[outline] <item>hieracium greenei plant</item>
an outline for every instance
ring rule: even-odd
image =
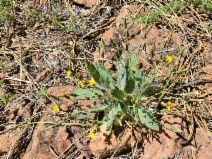
[[[156,100],[158,104],[162,101],[164,95],[167,89],[170,84],[170,76],[176,73],[175,67],[171,67],[169,74],[165,80],[163,86],[155,84],[156,82],[158,67],[153,68],[150,72],[146,72],[140,68],[138,57],[134,53],[130,51],[129,46],[128,37],[129,39],[129,31],[128,31],[126,19],[124,21],[124,25],[126,32],[126,39],[125,41],[124,52],[116,46],[111,39],[111,46],[117,50],[116,55],[118,60],[114,63],[117,72],[115,76],[112,76],[109,70],[104,66],[104,62],[99,61],[94,64],[87,60],[87,67],[89,72],[92,77],[89,81],[88,87],[85,87],[85,80],[79,82],[77,89],[72,92],[72,95],[78,100],[84,99],[91,100],[100,100],[101,104],[96,107],[92,108],[85,112],[81,112],[77,117],[78,120],[84,119],[88,117],[93,115],[97,115],[103,112],[104,116],[103,120],[98,121],[97,119],[92,122],[95,124],[99,124],[101,132],[107,135],[110,135],[114,127],[120,126],[124,126],[128,124],[132,124],[137,126],[144,130],[149,129],[155,131],[159,131],[160,127],[159,121],[157,119],[158,114],[160,114],[160,111],[156,109],[151,109],[147,106],[147,102]],[[168,67],[169,64],[172,63],[172,57],[167,55],[163,63],[162,67]],[[166,99],[166,107],[165,112],[169,111],[172,106],[172,102]],[[102,45],[103,49],[107,49],[103,40]],[[183,51],[178,54],[181,55]],[[105,52],[101,53],[101,55]],[[145,46],[141,47],[144,48]]]

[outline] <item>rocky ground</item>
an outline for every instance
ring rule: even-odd
[[[19,21],[24,17],[23,13],[27,6],[32,5],[31,1],[14,2],[14,7],[17,13],[15,16],[17,21],[13,25],[7,24],[1,24],[0,60],[5,64],[0,73],[0,79],[3,83],[0,88],[0,96],[9,98],[7,103],[1,97],[0,108],[0,159],[16,159],[20,158],[27,159],[50,159],[54,158],[67,159],[76,158],[80,159],[89,158],[114,158],[118,159],[137,158],[146,159],[191,158],[212,159],[211,133],[212,127],[212,98],[211,94],[212,68],[212,49],[211,30],[204,29],[205,23],[212,25],[212,13],[203,9],[189,7],[181,15],[165,15],[161,21],[150,24],[146,29],[143,24],[131,21],[130,16],[136,13],[143,14],[149,13],[152,6],[144,7],[135,3],[129,3],[117,0],[112,1],[104,0],[82,0],[56,1],[36,0],[33,5],[38,8],[43,7],[42,13],[48,15],[52,10],[58,13],[58,21],[61,26],[66,23],[71,14],[80,14],[78,19],[73,22],[77,26],[86,25],[86,29],[79,33],[72,31],[67,32],[53,27],[49,20],[30,23],[26,26]],[[126,17],[128,21],[130,49],[136,54],[143,68],[148,71],[152,66],[148,59],[148,52],[155,52],[155,62],[160,54],[176,57],[180,49],[186,47],[181,59],[173,58],[183,64],[187,60],[187,65],[181,68],[188,69],[183,75],[188,86],[184,88],[184,92],[194,92],[192,98],[196,100],[195,106],[187,108],[190,113],[170,114],[165,115],[160,119],[164,126],[160,132],[143,132],[135,127],[128,128],[121,139],[117,139],[115,133],[108,137],[98,132],[98,128],[86,126],[86,121],[83,126],[70,121],[71,113],[86,110],[88,104],[92,107],[97,106],[100,101],[76,100],[68,95],[75,89],[79,79],[85,79],[91,76],[86,71],[85,57],[93,62],[104,59],[106,67],[115,75],[112,62],[115,52],[110,46],[111,39],[121,47],[122,42],[126,35],[123,22]],[[97,46],[101,44],[102,39],[107,47],[102,58],[99,54]],[[96,139],[90,139],[88,134],[91,129],[96,129]],[[56,113],[52,109],[55,103],[60,106],[60,111]],[[70,69],[75,72],[75,76],[68,77],[66,72]],[[174,132],[167,128],[172,124],[178,129]],[[162,69],[160,74],[165,77],[168,69]],[[146,40],[145,51],[140,49]],[[161,49],[165,39],[167,43],[162,51]],[[43,91],[47,98],[42,98]]]

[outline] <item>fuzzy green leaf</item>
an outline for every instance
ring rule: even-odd
[[[147,86],[144,92],[144,95],[147,96],[152,96],[156,94],[157,94],[163,90],[163,86],[160,86],[162,85],[155,83],[151,83],[153,84],[149,84],[148,87]]]
[[[173,131],[177,131],[177,129],[173,126],[172,125],[168,128]]]
[[[167,109],[164,109],[160,110],[160,113],[166,113],[167,111]]]
[[[131,54],[128,62],[128,66],[130,70],[137,70],[138,60],[139,59],[135,56],[137,55]]]
[[[106,109],[111,106],[109,105],[100,105],[94,108],[89,110],[89,112],[93,113],[97,113]]]
[[[125,91],[130,94],[131,93],[134,91],[135,87],[135,76],[134,78],[135,74],[134,71],[129,68],[131,67],[128,67],[127,72],[127,78],[126,82]]]
[[[60,98],[57,96],[51,95],[51,97],[58,101],[60,101]]]
[[[106,48],[106,46],[104,40],[102,38],[102,46],[105,50]]]
[[[183,112],[181,110],[177,110],[173,113],[178,114]]]
[[[91,75],[97,83],[100,83],[100,75],[98,71],[93,64],[87,61],[87,65],[88,71],[89,71]]]
[[[100,85],[106,86],[108,88],[112,89],[114,88],[113,83],[114,85],[114,81],[111,75],[106,67],[101,63],[97,63],[96,65],[96,69],[98,70],[100,77]]]
[[[111,134],[112,128],[112,126],[110,130],[107,130],[108,126],[108,122],[104,121],[100,127],[100,131],[104,134],[109,136]]]
[[[141,122],[149,128],[156,131],[159,131],[159,124],[155,117],[151,115],[149,111],[148,111],[143,108],[138,108],[138,115]]]
[[[123,112],[122,111],[120,104],[119,103],[113,107],[108,114],[108,116],[106,120],[107,122],[107,131],[111,132],[109,134],[111,133],[114,119],[115,119],[115,117],[119,112]]]
[[[83,113],[76,117],[77,120],[85,119],[87,117],[95,114],[96,113],[92,113],[86,112],[87,113]]]
[[[74,99],[87,99],[87,98],[92,100],[97,99],[96,96],[102,96],[103,94],[101,91],[97,90],[93,90],[81,88],[75,90],[70,94],[72,95],[76,98]]]
[[[135,76],[135,90],[133,91],[137,91],[142,87],[140,86],[144,85],[145,80],[145,76],[142,71],[142,69],[141,71],[140,69],[136,71]]]
[[[111,95],[117,99],[123,101],[123,100],[125,96],[124,92],[121,90],[120,90],[116,87],[114,87],[116,88],[111,91]]]
[[[120,65],[117,67],[118,71],[118,77],[117,84],[120,90],[124,90],[126,85],[126,70],[124,66],[122,65]]]
[[[183,55],[181,54],[185,51],[186,47],[182,48],[179,52],[178,55]]]
[[[135,78],[138,80],[142,80],[144,75],[142,71],[143,70],[138,69],[140,70],[137,70],[135,74]]]
[[[124,135],[125,129],[123,132],[119,133],[119,134],[117,138],[119,139]]]
[[[125,54],[121,54],[120,57],[120,61],[122,66],[125,67],[126,65],[126,55]]]
[[[135,73],[137,69],[138,61],[138,57],[137,59],[136,55],[132,54],[133,55],[130,55],[128,63],[127,72],[127,78],[126,85],[126,89],[125,89],[127,93],[132,93],[134,91],[135,87]]]

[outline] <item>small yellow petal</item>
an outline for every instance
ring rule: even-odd
[[[135,104],[138,104],[139,102],[138,98],[135,102]]]
[[[172,74],[169,79],[171,81],[175,80],[174,79]]]
[[[91,131],[89,132],[89,136],[91,139],[95,139],[96,137],[93,131]]]
[[[53,107],[53,112],[59,112],[60,110],[59,106],[56,104],[54,104]]]
[[[171,110],[172,106],[172,104],[169,100],[166,104],[166,108],[169,110]]]
[[[167,55],[166,56],[166,61],[168,64],[172,63],[172,59],[173,60],[171,56]]]
[[[95,85],[96,82],[95,82],[94,78],[92,78],[89,80],[89,84],[90,86]]]
[[[78,88],[82,87],[82,89],[85,85],[85,80],[82,80],[78,82],[77,87]]]
[[[146,44],[147,43],[147,39],[144,39],[143,42],[143,44]]]
[[[70,77],[73,73],[69,68],[67,71],[67,77]]]
[[[184,113],[186,113],[188,111],[184,109],[184,110],[181,111]]]
[[[116,126],[120,126],[120,124],[117,118],[115,118],[113,122],[113,125]]]
[[[130,69],[134,72],[136,72],[137,69],[135,68]]]
[[[66,95],[63,93],[59,96],[64,97]]]

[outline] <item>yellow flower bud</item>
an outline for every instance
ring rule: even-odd
[[[170,111],[172,107],[172,104],[169,100],[166,104],[166,108]]]
[[[167,55],[166,56],[166,61],[168,64],[172,63],[172,59],[173,60],[171,56]]]
[[[94,78],[92,78],[89,80],[89,84],[90,86],[95,85],[96,82],[95,82]]]
[[[59,112],[60,110],[59,106],[56,104],[54,104],[53,107],[53,112]]]
[[[92,130],[89,132],[89,136],[91,139],[95,139],[96,137],[93,131]]]
[[[73,73],[69,68],[66,73],[68,78],[69,77],[73,74]]]

